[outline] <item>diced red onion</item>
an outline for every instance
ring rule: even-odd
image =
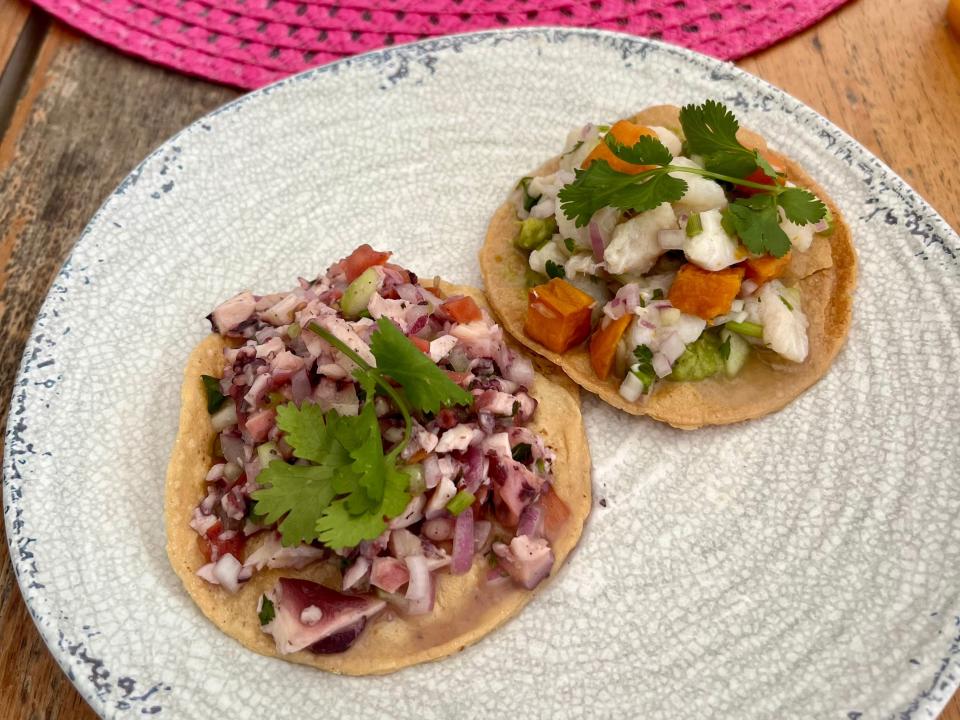
[[[254,459],[244,465],[244,469],[246,476],[248,482],[255,482],[256,478],[259,474],[262,468],[259,459]]]
[[[686,238],[686,234],[684,230],[674,229],[664,229],[659,231],[657,236],[658,242],[663,250],[677,250],[682,249]]]
[[[405,597],[409,601],[408,611],[411,615],[424,614],[432,610],[434,599],[434,592],[433,581],[424,556],[418,555],[412,555],[404,558],[410,576]]]
[[[236,407],[232,399],[228,397],[228,402],[219,410],[215,414],[211,416],[211,423],[215,432],[219,432],[237,423],[237,419]]]
[[[671,365],[682,355],[685,349],[685,345],[681,338],[675,333],[671,333],[661,344],[660,351]]]
[[[685,231],[689,218],[689,214],[686,212],[680,212],[677,217],[680,230]]]
[[[417,522],[423,518],[423,509],[426,502],[426,496],[423,494],[412,497],[404,511],[390,522],[389,527],[392,529],[400,529],[405,528]]]
[[[353,587],[362,579],[366,576],[370,568],[370,563],[366,558],[358,557],[357,559],[343,575],[342,584],[342,590],[345,591]]]
[[[658,377],[662,378],[670,374],[672,370],[672,366],[671,363],[663,353],[659,352],[653,355],[651,364]]]
[[[523,387],[528,388],[532,387],[535,375],[532,363],[527,357],[511,353],[510,358],[506,366],[501,368],[505,378]]]
[[[818,233],[825,232],[829,227],[827,219],[823,218],[812,226],[813,232]]]
[[[439,482],[442,476],[437,456],[433,454],[424,459],[423,466],[424,480],[427,489],[433,489]]]
[[[759,286],[755,281],[747,279],[743,281],[739,294],[742,298],[753,294],[757,290]]]
[[[196,572],[196,575],[207,582],[213,584],[219,584],[219,582],[213,573],[214,563],[207,563],[199,568]]]
[[[220,439],[221,451],[227,462],[241,467],[245,463],[244,454],[244,444],[242,439],[238,437],[221,432]]]
[[[217,481],[224,477],[224,470],[226,466],[225,463],[217,463],[211,467],[205,478],[205,482],[209,483]]]
[[[210,528],[218,522],[218,518],[214,515],[203,513],[199,508],[195,508],[192,518],[190,522],[190,527],[196,531],[199,535],[204,536]]]
[[[619,288],[613,300],[605,306],[604,312],[610,319],[615,320],[622,316],[633,312],[640,302],[640,293],[639,286],[635,283],[628,283]]]
[[[215,486],[208,487],[207,495],[201,503],[200,508],[203,513],[208,515],[213,513],[214,508],[219,500],[222,492]]]
[[[596,221],[591,220],[588,226],[589,234],[593,255],[597,262],[602,262],[604,258],[605,246],[599,225]]]
[[[224,555],[214,564],[211,572],[213,576],[222,587],[232,594],[239,589],[239,575],[242,565],[230,552]]]
[[[312,389],[306,369],[303,369],[292,376],[290,383],[292,399],[298,406],[305,400],[311,397]]]
[[[474,522],[474,536],[475,552],[480,552],[486,544],[491,535],[492,523],[488,521],[483,520]]]
[[[423,523],[421,531],[424,536],[433,541],[442,541],[449,540],[454,535],[454,523],[453,519],[446,517],[438,517],[427,521]]]
[[[651,330],[655,330],[657,326],[649,321],[645,319],[639,319],[638,322],[643,327]]]
[[[423,554],[423,544],[420,538],[406,529],[396,529],[391,532],[388,545],[391,554],[398,559],[402,559],[410,555],[419,555]]]
[[[474,520],[472,508],[468,508],[457,516],[454,530],[451,563],[451,574],[458,575],[466,573],[472,565],[475,541],[474,536]]]

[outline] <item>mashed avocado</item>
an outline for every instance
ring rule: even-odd
[[[687,346],[684,352],[677,360],[668,379],[676,381],[699,381],[711,377],[721,370],[723,366],[723,361],[720,350],[720,339],[713,333],[703,333],[697,340]]]

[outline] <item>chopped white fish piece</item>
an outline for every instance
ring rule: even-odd
[[[664,127],[656,126],[648,126],[654,132],[663,145],[667,148],[674,157],[681,155],[682,143],[678,136],[670,130]]]
[[[724,230],[721,223],[722,218],[720,210],[712,209],[700,213],[702,232],[693,237],[687,238],[684,244],[684,254],[689,261],[704,269],[711,271],[717,271],[737,263],[744,259],[745,255],[736,239],[729,236]]]
[[[799,252],[803,252],[808,250],[813,241],[814,233],[814,224],[798,225],[788,220],[782,208],[779,209],[780,219],[780,226],[791,242],[792,247]]]
[[[592,253],[581,252],[573,255],[565,262],[565,272],[568,279],[573,277],[578,274],[587,275],[596,275],[599,265],[594,259]]]
[[[600,135],[595,126],[589,126],[585,128],[578,128],[572,131],[568,136],[564,151],[560,159],[560,165],[561,171],[573,172],[574,168],[579,168],[586,158],[600,142]],[[586,130],[586,137],[583,136]]]
[[[760,321],[763,326],[763,341],[772,350],[787,359],[799,363],[806,359],[809,349],[809,342],[807,334],[808,321],[800,306],[799,294],[792,289],[785,288],[779,280],[772,280],[761,287],[758,296]]]
[[[723,189],[717,182],[691,173],[681,172],[669,173],[673,177],[684,180],[687,184],[687,189],[681,199],[674,204],[677,211],[697,212],[726,207],[728,203]],[[682,167],[700,167],[695,163],[686,157],[674,157],[670,164]]]
[[[671,330],[686,344],[690,344],[698,339],[706,327],[706,321],[699,317],[682,313],[677,321],[672,325]]]
[[[629,273],[643,273],[649,271],[663,252],[657,237],[659,231],[665,229],[674,229],[678,227],[676,215],[669,203],[663,203],[657,207],[616,226],[604,257],[608,271],[614,274]]]
[[[531,269],[541,274],[546,274],[546,262],[549,260],[561,266],[565,264],[567,257],[561,248],[563,243],[556,240],[551,240],[540,248],[531,252],[529,258],[529,264]]]

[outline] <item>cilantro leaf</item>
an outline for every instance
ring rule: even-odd
[[[767,177],[776,180],[778,176],[777,172],[769,162],[760,154],[759,150],[754,150],[754,159],[757,165]]]
[[[274,460],[257,475],[257,482],[265,486],[250,496],[256,501],[255,514],[264,516],[264,522],[270,524],[279,521],[279,528],[284,546],[292,546],[303,542],[308,543],[316,539],[315,523],[330,503],[335,494],[331,483],[332,469],[327,466],[292,465],[280,460]]]
[[[327,434],[327,428],[323,410],[317,404],[305,402],[298,408],[294,403],[288,403],[277,407],[277,425],[286,435],[286,441],[293,448],[295,455],[299,458],[319,464],[323,464],[331,450],[331,444]]]
[[[576,169],[576,178],[574,182],[563,187],[558,194],[564,214],[575,221],[577,227],[586,226],[595,212],[604,207],[609,206],[640,213],[652,209],[665,202],[675,202],[682,197],[687,188],[686,182],[661,171],[655,170],[635,175],[620,173],[612,169],[606,161],[596,160],[586,170]]]
[[[388,527],[384,517],[395,517],[403,511],[409,501],[409,496],[406,490],[410,477],[389,463],[384,463],[383,498],[373,506],[360,513],[354,512],[350,502],[353,496],[333,502],[324,511],[322,516],[317,520],[315,529],[321,541],[332,548],[352,547],[364,540],[370,540],[379,536]]]
[[[473,396],[456,384],[386,318],[382,317],[377,321],[377,329],[371,337],[370,347],[377,361],[377,372],[383,373],[402,385],[404,395],[411,405],[422,412],[436,413],[444,405],[470,405],[473,401]]]
[[[549,259],[545,263],[545,270],[548,278],[566,278],[566,273],[564,265],[557,263]]]
[[[703,157],[706,170],[739,178],[744,178],[758,168],[758,154],[742,145],[736,137],[739,124],[734,114],[721,103],[708,99],[703,105],[687,105],[680,110],[680,121],[690,152]]]
[[[219,378],[207,375],[201,375],[206,397],[208,414],[213,414],[221,407],[226,400],[226,398],[221,391]]]
[[[740,198],[728,206],[730,220],[737,234],[752,253],[759,254],[768,253],[776,257],[781,257],[789,251],[791,246],[790,240],[780,227],[776,198],[772,195],[756,195],[750,198]]]
[[[616,157],[628,163],[639,165],[668,165],[674,157],[658,138],[649,136],[640,136],[634,146],[628,146],[620,142],[609,132],[604,138],[604,142]]]
[[[807,190],[791,187],[783,190],[777,197],[777,202],[784,211],[788,219],[795,224],[801,225],[818,222],[825,217],[827,209],[824,203]]]

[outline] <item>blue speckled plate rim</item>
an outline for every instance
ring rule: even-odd
[[[634,54],[645,55],[650,49],[673,55],[709,71],[713,79],[730,81],[750,87],[762,98],[761,109],[767,111],[768,103],[795,116],[825,139],[831,151],[844,150],[847,163],[862,172],[861,180],[870,193],[892,192],[903,206],[903,225],[924,247],[917,255],[925,258],[934,247],[953,265],[959,264],[960,237],[934,209],[887,165],[831,121],[773,85],[729,63],[658,41],[615,32],[571,28],[539,27],[468,33],[435,38],[366,53],[300,73],[242,96],[205,115],[169,138],[150,154],[111,193],[87,224],[60,270],[36,318],[22,356],[17,378],[13,384],[5,438],[3,478],[4,518],[8,547],[17,581],[33,621],[54,658],[82,696],[101,717],[110,717],[125,709],[134,709],[130,702],[126,708],[109,707],[111,684],[105,680],[112,675],[95,657],[84,660],[92,668],[90,677],[76,675],[69,664],[75,655],[64,650],[69,647],[84,647],[84,641],[68,638],[57,624],[44,624],[46,600],[33,584],[39,573],[34,556],[34,540],[22,537],[22,517],[20,475],[15,459],[32,454],[20,437],[25,409],[27,375],[40,350],[40,324],[52,307],[52,294],[58,280],[68,278],[76,250],[98,226],[103,215],[136,183],[148,165],[172,148],[180,138],[196,133],[209,117],[242,109],[246,104],[331,73],[357,66],[385,66],[398,59],[402,70],[409,61],[440,52],[457,52],[465,45],[490,45],[493,49],[503,42],[539,37],[551,42],[561,42],[572,36],[591,38],[618,48],[625,58]],[[894,715],[906,719],[920,712],[933,719],[941,712],[960,683],[960,676],[941,680],[960,649],[960,617],[955,618],[958,632],[929,685]],[[135,697],[131,688],[122,688],[122,677],[118,683],[130,701],[147,701],[157,687]],[[162,709],[141,707],[143,714]],[[897,208],[877,207],[895,215]],[[861,713],[851,712],[848,717],[855,720]],[[403,75],[399,75],[387,77],[393,82]]]

